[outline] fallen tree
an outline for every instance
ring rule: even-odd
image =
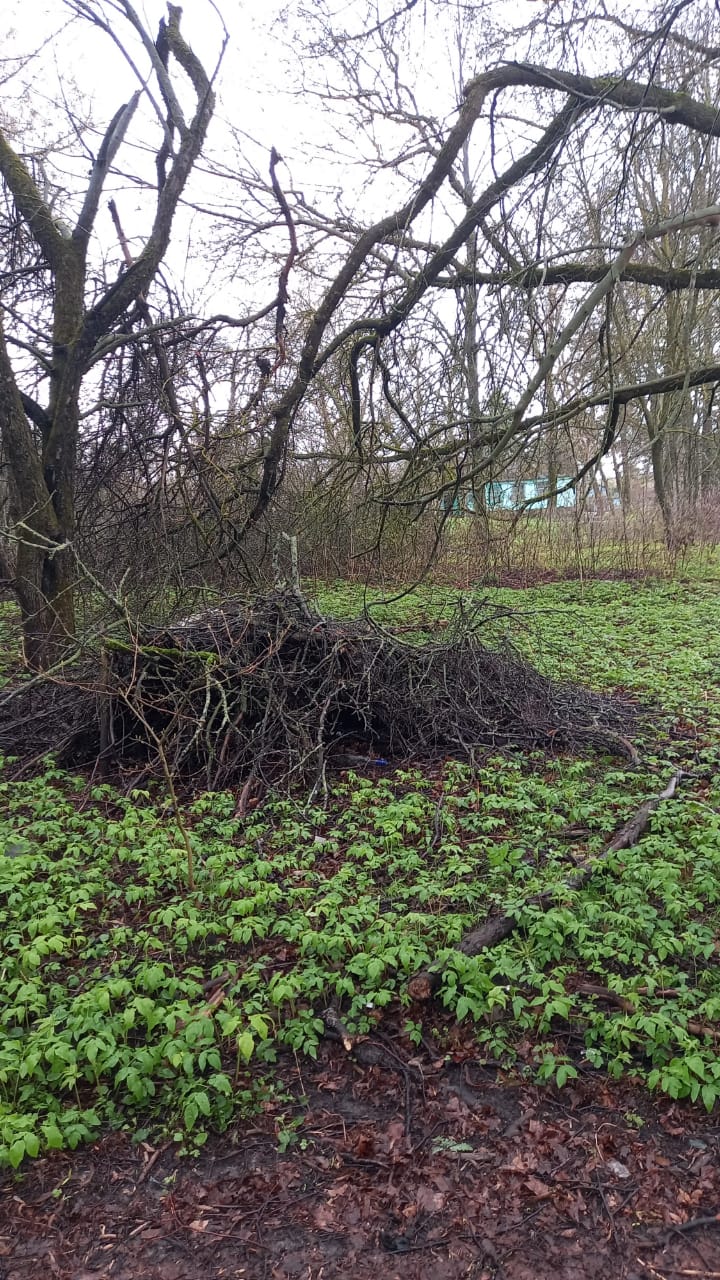
[[[398,636],[366,617],[349,621],[325,618],[292,590],[243,601],[233,601],[171,624],[107,636],[93,668],[73,677],[6,693],[0,701],[0,750],[18,755],[55,749],[64,763],[82,766],[100,759],[106,768],[169,772],[207,788],[324,784],[327,769],[355,764],[422,762],[450,757],[473,761],[490,749],[596,749],[637,759],[629,738],[636,712],[631,703],[546,678],[507,644],[488,646],[482,639],[494,617],[488,605],[458,609],[438,638]]]
[[[624,824],[601,853],[580,863],[576,874],[564,880],[561,885],[534,895],[512,913],[503,913],[490,917],[467,933],[453,950],[470,957],[474,956],[506,939],[522,926],[530,909],[546,911],[556,902],[559,893],[578,890],[588,883],[599,866],[612,854],[636,844],[646,830],[651,816],[662,800],[672,798],[684,774],[683,770],[677,770],[663,791],[642,803],[632,817]],[[444,968],[443,962],[437,962],[418,972],[409,980],[408,990],[413,1000],[428,1001],[441,985]]]

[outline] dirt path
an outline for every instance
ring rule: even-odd
[[[720,1220],[688,1228],[687,1223],[720,1214],[720,1126],[699,1111],[591,1077],[562,1093],[502,1083],[471,1061],[419,1065],[406,1073],[355,1065],[335,1046],[326,1046],[320,1063],[285,1066],[292,1101],[209,1141],[197,1158],[178,1159],[174,1147],[154,1149],[113,1134],[92,1148],[40,1160],[5,1185],[0,1214],[0,1280],[200,1280],[234,1277],[313,1280],[352,1276],[354,1280],[460,1280],[649,1280],[720,1276]]]

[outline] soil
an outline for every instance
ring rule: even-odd
[[[338,1043],[324,1043],[317,1063],[289,1059],[279,1065],[288,1098],[205,1143],[198,1156],[181,1158],[171,1143],[155,1146],[113,1133],[91,1147],[39,1159],[6,1181],[0,1214],[0,1280],[219,1280],[235,1276],[256,1280],[396,1280],[665,1280],[720,1276],[720,1125],[701,1111],[589,1073],[561,1091],[505,1080],[464,1051],[435,1060],[422,1049],[414,1059],[390,1041],[374,1044],[362,1065]]]

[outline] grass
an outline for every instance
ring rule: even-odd
[[[482,576],[495,582],[509,575],[516,585],[534,581],[543,573],[555,577],[647,576],[687,575],[718,576],[717,519],[713,504],[677,524],[678,546],[671,552],[666,545],[663,528],[656,509],[639,510],[625,516],[618,508],[599,517],[587,512],[576,519],[573,513],[528,513],[514,524],[508,513],[491,515],[487,523],[469,517],[452,521],[443,545],[440,562],[457,580],[475,581]]]
[[[351,1030],[366,1033],[382,1020],[414,1046],[424,1037],[439,1055],[449,1051],[457,1022],[482,1059],[561,1084],[587,1071],[634,1076],[654,1088],[713,1107],[720,1095],[718,946],[720,911],[720,599],[715,586],[698,579],[684,583],[555,585],[525,592],[490,592],[489,602],[519,608],[512,639],[545,670],[607,689],[619,687],[665,709],[658,726],[647,730],[642,769],[597,756],[490,755],[476,772],[452,761],[437,770],[384,772],[377,779],[345,774],[324,806],[277,798],[241,818],[233,794],[204,794],[181,812],[182,832],[161,790],[124,795],[48,767],[39,777],[13,782],[9,762],[0,773],[0,979],[0,1160],[15,1166],[46,1149],[76,1146],[108,1126],[128,1127],[139,1137],[163,1132],[193,1146],[282,1087],[274,1064],[284,1048],[315,1057],[323,1031],[321,1013],[332,1001]],[[587,888],[572,894],[563,887],[577,856],[598,851],[644,797],[661,789],[678,762],[694,771],[674,800],[664,802],[639,845],[607,860]],[[493,907],[522,911],[522,928],[493,951],[469,960],[451,946]],[[384,622],[433,629],[447,610],[447,595],[421,590],[378,611]],[[447,961],[437,1006],[411,1005],[406,980],[437,953]],[[328,590],[320,603],[338,614],[357,611],[360,595],[344,588]],[[521,910],[526,897],[555,886],[556,904],[547,914]],[[186,833],[193,848],[196,886],[188,891]]]

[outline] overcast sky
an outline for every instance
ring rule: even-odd
[[[319,79],[330,64],[306,64],[292,49],[293,22],[299,22],[300,4],[274,0],[217,0],[230,37],[217,83],[218,103],[207,146],[208,162],[199,163],[188,192],[200,203],[215,205],[221,199],[240,209],[247,193],[233,180],[238,147],[266,178],[271,145],[277,147],[287,164],[280,174],[283,187],[299,189],[331,211],[337,206],[365,224],[399,205],[408,189],[400,167],[392,162],[394,134],[406,144],[412,130],[380,121],[364,134],[349,115],[343,135],[331,134],[328,106],[305,89],[308,77]],[[72,19],[62,0],[4,0],[4,18],[11,31],[0,56],[4,84],[0,90],[0,107],[26,95],[21,107],[14,107],[16,128],[31,122],[34,145],[41,136],[51,146],[61,140],[57,186],[83,185],[107,123],[137,87],[137,79],[109,38],[85,21]],[[490,60],[484,47],[493,14],[505,26],[538,15],[538,5],[530,0],[513,0],[513,4],[491,3],[470,35],[461,61],[449,35],[454,7],[426,5],[413,10],[411,44],[403,46],[400,71],[419,107],[446,126],[457,112],[459,70],[467,81]],[[153,159],[160,135],[147,100],[141,104],[124,149],[117,162],[128,176],[113,176],[106,193],[115,195],[133,251],[137,251],[147,231],[154,197],[147,194],[156,181]],[[210,0],[185,0],[181,30],[208,69],[215,67],[223,42],[223,25]],[[179,276],[193,255],[193,238],[200,234],[200,219],[188,214],[177,222],[170,261]],[[116,235],[103,203],[96,228],[114,270],[120,261]],[[135,4],[153,36],[167,10],[164,0],[147,0]],[[489,173],[488,130],[481,124],[474,132],[472,143],[484,183]],[[365,11],[363,0],[347,0],[337,6],[339,24],[357,25]],[[513,126],[523,146],[537,135],[538,121],[518,116]],[[213,157],[228,165],[229,181],[223,191],[206,173]],[[63,98],[79,122],[80,138],[74,137],[62,104]],[[441,233],[442,207],[437,202],[427,216],[436,218],[431,230]],[[374,65],[365,63],[359,58],[364,84],[373,84]],[[127,23],[118,16],[115,31],[131,47]],[[244,299],[251,308],[263,302],[264,281],[257,297]],[[379,0],[385,14],[397,7],[396,0]],[[148,67],[146,54],[135,51],[143,75]],[[458,11],[468,23],[468,10],[460,3]],[[145,190],[134,179],[140,174],[147,180]],[[417,163],[427,167],[427,155]]]

